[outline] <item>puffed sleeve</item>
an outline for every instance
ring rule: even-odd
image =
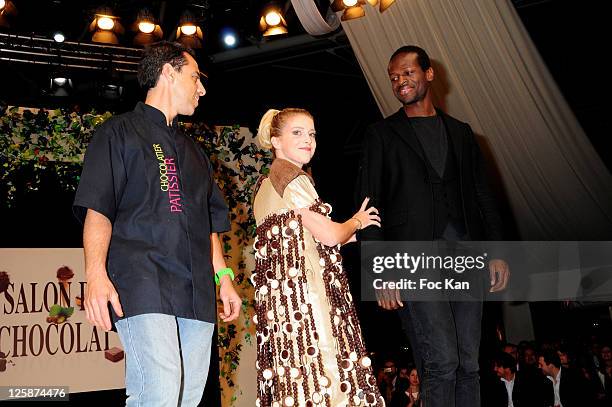
[[[318,197],[318,195],[312,183],[306,175],[300,175],[287,185],[283,194],[283,197],[290,207],[289,209],[309,208]]]
[[[73,204],[73,213],[82,224],[85,219],[87,209],[91,209],[106,216],[113,224],[117,213],[118,206],[124,191],[127,179],[123,158],[123,140],[118,136],[120,123],[115,120],[111,119],[96,130],[96,131],[86,151],[80,180]]]

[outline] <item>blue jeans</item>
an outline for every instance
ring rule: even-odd
[[[399,312],[402,323],[412,345],[414,358],[421,378],[421,392],[423,405],[430,407],[480,407],[479,367],[478,360],[481,331],[482,303],[477,301],[467,302],[442,301],[430,302],[406,301],[404,307]]]
[[[126,380],[127,406],[165,406],[197,406],[201,400],[207,378],[210,361],[212,337],[215,324],[162,314],[144,314],[119,320],[116,324],[117,330],[126,355]]]

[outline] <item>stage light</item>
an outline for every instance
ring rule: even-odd
[[[196,33],[197,29],[195,25],[184,25],[180,27],[182,34],[190,36]]]
[[[50,82],[49,89],[47,94],[51,96],[62,97],[68,96],[72,89],[72,82],[65,68],[59,66],[50,76]]]
[[[367,3],[374,7],[380,3],[379,8],[381,13],[388,9],[396,0],[333,0],[333,1],[330,7],[333,12],[343,11],[342,20],[345,21],[365,16],[365,11],[362,6]]]
[[[119,42],[117,34],[123,34],[124,30],[117,17],[115,17],[111,9],[104,7],[97,10],[93,20],[89,27],[89,31],[94,32],[92,39],[93,42],[110,44],[118,44]]]
[[[15,16],[18,14],[17,10],[15,6],[11,0],[0,0],[0,27],[10,28],[13,24]]]
[[[274,36],[275,35],[288,34],[287,26],[286,22],[282,14],[278,8],[273,5],[269,5],[264,11],[261,16],[259,25],[264,37]]]
[[[201,29],[198,25],[195,17],[189,11],[185,11],[181,17],[176,32],[176,40],[182,44],[193,49],[202,48],[203,33]]]
[[[148,34],[152,33],[155,29],[155,24],[150,22],[140,22],[138,25],[139,30],[143,33]]]
[[[139,11],[137,18],[131,29],[136,33],[133,41],[135,45],[144,46],[159,41],[163,36],[163,32],[160,26],[157,24],[153,15],[147,8],[144,8]]]
[[[99,28],[103,30],[112,30],[113,28],[115,23],[114,23],[113,19],[107,16],[100,16],[98,19],[97,23],[98,27]]]
[[[224,37],[224,42],[226,46],[231,47],[235,46],[237,41],[235,36],[232,34],[226,34]]]
[[[107,71],[106,69],[102,76],[102,80],[98,82],[97,87],[97,92],[99,97],[110,100],[116,100],[120,99],[123,95],[124,91],[123,79],[119,72],[111,65],[109,65]]]
[[[281,21],[281,17],[279,13],[275,11],[271,11],[266,14],[265,19],[266,23],[270,26],[274,26],[278,25]]]
[[[53,35],[53,37],[54,41],[58,43],[62,43],[65,41],[65,37],[63,33],[61,32],[55,32]]]
[[[395,1],[396,0],[381,0],[380,5],[380,10],[381,14],[383,12],[391,6]]]
[[[341,19],[342,21],[346,21],[358,18],[365,16],[365,11],[361,5],[350,7],[349,7],[345,9],[342,15]]]

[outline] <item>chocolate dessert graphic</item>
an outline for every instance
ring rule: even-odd
[[[12,360],[8,360],[7,362],[7,356],[5,353],[1,352],[0,353],[0,372],[2,372],[6,371],[7,365],[8,364],[12,365],[13,366],[15,365],[13,361]]]
[[[74,277],[74,273],[68,266],[63,266],[58,269],[56,276],[60,285],[67,294],[69,291],[69,281]],[[60,300],[60,306],[65,307],[68,305],[63,295],[62,294],[62,290],[60,290],[60,294],[59,298]]]
[[[69,293],[69,288],[70,280],[74,277],[74,273],[68,266],[62,266],[57,271],[56,276],[61,288],[59,291],[59,304],[53,304],[49,310],[49,314],[46,320],[48,323],[59,324],[64,323],[74,312],[74,307],[68,307],[67,300],[62,292]]]
[[[10,282],[10,278],[7,272],[5,271],[0,271],[0,294],[4,293],[8,289]]]
[[[106,359],[110,361],[115,363],[121,361],[124,357],[124,352],[121,348],[117,347],[113,347],[113,348],[106,350],[104,355]]]

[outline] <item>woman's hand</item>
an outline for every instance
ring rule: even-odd
[[[366,197],[363,202],[359,210],[352,218],[353,219],[357,220],[359,224],[357,228],[359,229],[363,229],[372,225],[380,227],[381,225],[381,220],[378,214],[378,210],[374,207],[366,208],[369,201],[369,197]]]

